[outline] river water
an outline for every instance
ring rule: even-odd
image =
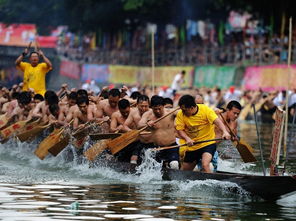
[[[234,185],[227,182],[209,181],[161,181],[161,167],[150,159],[144,162],[140,175],[121,174],[105,167],[90,168],[87,162],[78,164],[74,157],[74,162],[67,162],[64,154],[55,157],[49,157],[42,161],[35,157],[33,151],[36,147],[37,143],[25,144],[13,140],[0,146],[0,220],[100,220],[192,220],[296,220],[296,194],[274,202],[266,202],[260,199],[252,197],[242,189],[240,194],[235,194],[228,191],[228,187]],[[262,174],[261,162],[254,164],[243,164],[234,148],[224,145],[221,149],[222,156],[231,156],[231,159],[219,159],[219,170],[235,172]],[[255,148],[256,157],[260,160],[260,153],[256,133],[255,125],[251,123],[243,123],[240,129],[241,136]],[[288,157],[286,162],[287,168],[286,173],[296,173],[295,130],[289,130]],[[267,168],[272,138],[272,130],[271,125],[261,125],[259,129],[264,151],[265,164]]]

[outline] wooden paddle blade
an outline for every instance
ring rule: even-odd
[[[48,125],[40,126],[40,125],[30,129],[29,130],[30,126],[29,124],[28,127],[24,130],[23,130],[16,135],[21,142],[26,142],[24,141],[30,140],[42,133],[42,131],[43,131],[52,125],[50,125],[50,124]]]
[[[17,131],[22,129],[26,124],[29,121],[19,121],[1,130],[0,134],[2,139],[7,139],[11,136]]]
[[[121,133],[98,133],[94,134],[91,134],[89,135],[92,140],[98,140],[109,139],[113,139],[118,137],[122,135]]]
[[[53,156],[57,156],[69,143],[70,139],[70,136],[68,135],[61,135],[58,142],[53,145],[53,146],[48,149],[48,152],[52,154]]]
[[[25,126],[22,130],[18,131],[18,133],[16,135],[21,142],[23,142],[39,134],[40,128],[46,124],[42,122],[37,121],[35,121],[26,125]]]
[[[105,150],[108,148],[107,143],[110,140],[100,140],[100,141],[96,143],[87,150],[84,154],[85,157],[90,161],[94,161],[97,157],[98,156]]]
[[[0,117],[0,128],[4,127],[8,122],[7,114],[2,114]]]
[[[253,148],[245,142],[242,140],[241,140],[237,143],[236,147],[241,156],[242,160],[243,158],[244,163],[255,162],[257,161],[253,154],[251,153],[254,152]]]
[[[48,150],[58,142],[60,138],[61,134],[60,135],[61,129],[57,129],[59,130],[55,130],[48,136],[39,144],[37,149],[34,152],[34,153],[39,159],[43,160],[48,154]]]
[[[138,137],[141,131],[139,130],[133,130],[123,134],[117,138],[114,139],[109,141],[107,144],[107,145],[111,151],[113,155],[115,154],[130,144],[137,140]]]
[[[73,144],[74,147],[78,149],[82,148],[86,141],[87,141],[88,137],[88,136],[84,137],[83,137],[79,139],[76,139]]]

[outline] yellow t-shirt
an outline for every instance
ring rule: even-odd
[[[36,94],[39,94],[44,95],[44,94],[46,90],[45,79],[46,73],[50,71],[51,70],[46,63],[40,63],[36,66],[34,67],[29,63],[25,62],[21,62],[19,66],[19,69],[24,72],[23,89],[25,91],[26,91],[30,88],[33,88]]]
[[[215,137],[214,125],[213,123],[218,117],[214,111],[206,105],[202,104],[198,104],[198,112],[194,115],[189,117],[183,114],[182,110],[178,111],[175,121],[176,130],[183,130],[192,140],[197,141],[201,141],[205,140],[214,139]],[[193,151],[216,142],[212,141],[194,145],[195,146],[185,146],[179,149],[181,157],[185,151]],[[186,143],[184,139],[180,139],[180,144]]]

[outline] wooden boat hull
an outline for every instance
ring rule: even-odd
[[[231,182],[236,184],[253,195],[259,196],[264,199],[270,201],[274,201],[283,197],[296,193],[296,176],[262,176],[242,174],[230,173],[220,173],[222,172],[214,173],[206,173],[194,171],[185,171],[163,168],[163,179],[166,180],[205,180],[209,179],[223,181]]]
[[[182,181],[191,180],[215,180],[234,183],[254,196],[258,196],[267,201],[274,201],[286,196],[291,195],[296,193],[296,176],[267,176],[251,175],[243,174],[218,172],[216,173],[206,173],[195,171],[185,171],[163,168],[162,173],[162,180],[178,180]],[[125,173],[129,173],[133,174],[137,172],[137,165],[124,162],[119,162],[109,161],[104,160],[100,162],[95,162],[102,166],[102,163],[107,167],[111,168],[118,172]],[[232,191],[236,191],[238,189],[231,189]]]

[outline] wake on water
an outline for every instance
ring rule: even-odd
[[[235,184],[228,182],[217,181],[213,180],[197,181],[162,181],[161,170],[162,165],[154,160],[151,151],[146,151],[143,163],[137,169],[137,174],[122,174],[104,166],[90,168],[89,163],[87,160],[78,156],[72,145],[67,146],[57,157],[48,156],[43,161],[37,158],[33,153],[38,144],[34,143],[22,143],[17,140],[12,139],[5,144],[0,144],[0,178],[2,183],[33,184],[46,184],[77,185],[114,184],[129,184],[150,186],[169,185],[168,191],[172,194],[188,196],[197,194],[201,197],[206,198],[212,195],[226,196],[232,196],[228,189],[237,189],[242,197],[248,196],[248,193]],[[245,172],[251,165],[243,166],[234,162],[219,159],[218,169],[225,171],[240,172]],[[295,206],[296,202],[296,196],[288,199],[289,204]],[[286,201],[281,200],[280,203],[286,203]],[[86,142],[85,146],[89,145]]]

